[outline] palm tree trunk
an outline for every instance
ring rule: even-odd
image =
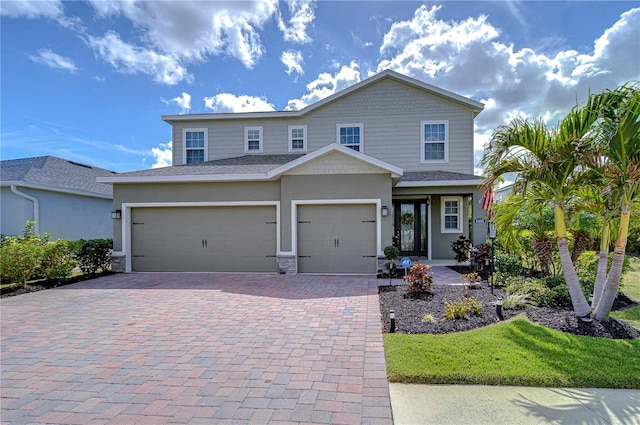
[[[630,216],[630,211],[628,208],[621,216],[619,229],[617,238],[615,243],[612,264],[603,289],[601,298],[595,312],[595,318],[598,320],[607,320],[617,293],[622,273],[627,241]]]
[[[578,277],[573,264],[569,250],[564,212],[560,204],[556,204],[554,208],[555,218],[555,225],[559,254],[564,276],[570,296],[575,315],[578,317],[585,317],[591,315],[591,309],[581,289]]]
[[[608,256],[610,240],[610,226],[609,222],[606,222],[603,227],[601,234],[601,239],[598,264],[597,272],[594,287],[593,299],[592,301],[591,308],[595,310],[597,307],[601,298],[607,275]]]

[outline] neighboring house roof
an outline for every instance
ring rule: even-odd
[[[162,119],[170,124],[179,121],[190,121],[236,119],[277,118],[282,118],[301,117],[315,110],[364,88],[381,80],[386,79],[390,79],[404,83],[425,91],[431,94],[443,97],[449,100],[467,107],[473,111],[475,117],[485,108],[482,103],[421,81],[401,74],[391,70],[386,70],[349,87],[297,111],[275,111],[259,112],[237,113],[236,112],[226,113],[190,114],[172,115],[163,115]]]
[[[114,175],[113,171],[87,165],[52,156],[37,157],[7,160],[0,161],[0,183],[4,186],[14,185],[39,189],[112,199],[112,186],[97,182],[95,178]]]
[[[278,155],[258,154],[210,161],[194,164],[180,165],[118,174],[97,178],[100,183],[149,183],[172,182],[201,182],[224,181],[268,180],[275,179],[286,172],[320,157],[334,152],[338,152],[389,172],[397,178],[403,174],[402,169],[346,147],[334,143],[307,154],[288,154]]]
[[[437,186],[476,186],[482,183],[483,176],[474,175],[454,172],[442,171],[421,171],[419,172],[405,172],[401,179],[396,185],[396,187],[414,187]]]

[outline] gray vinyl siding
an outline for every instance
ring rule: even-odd
[[[183,164],[183,151],[182,132],[184,128],[208,128],[208,160],[220,159],[245,155],[244,146],[244,128],[248,126],[263,126],[263,154],[288,154],[288,125],[307,125],[307,153],[336,142],[336,124],[363,124],[364,144],[362,151],[366,154],[402,168],[406,171],[419,171],[442,170],[473,174],[473,112],[467,107],[440,96],[431,94],[394,80],[381,80],[299,117],[286,118],[236,119],[219,119],[208,121],[178,122],[173,125],[173,154],[174,164]],[[427,120],[449,120],[449,162],[429,164],[420,162],[421,135],[420,122]]]

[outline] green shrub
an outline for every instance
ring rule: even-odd
[[[524,294],[528,295],[529,300],[535,304],[542,307],[547,306],[552,306],[554,296],[550,288],[545,285],[541,279],[529,278],[524,279],[517,277],[510,277],[506,279],[506,283],[504,288],[507,293],[518,294]]]
[[[60,280],[69,277],[72,271],[77,264],[76,260],[72,258],[72,253],[69,242],[59,239],[53,242],[48,242],[44,247],[44,252],[40,267],[43,275],[48,279]]]
[[[524,273],[524,269],[521,258],[503,253],[497,252],[495,257],[495,261],[496,271],[502,274],[507,277],[512,276],[520,276]]]
[[[111,261],[112,239],[93,239],[91,240],[80,240],[75,244],[77,248],[75,254],[80,268],[84,274],[93,275],[97,274],[98,270],[105,271],[109,269]]]
[[[44,255],[47,235],[44,238],[34,233],[35,222],[27,222],[23,236],[19,236],[5,237],[0,250],[0,274],[6,279],[14,283],[21,283],[24,287],[33,276],[40,265]]]
[[[482,302],[475,297],[473,298],[465,297],[461,297],[451,303],[445,301],[445,311],[444,318],[450,320],[465,318],[469,315],[478,315],[481,313],[484,306]]]

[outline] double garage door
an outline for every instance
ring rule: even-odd
[[[272,206],[226,206],[222,207],[190,207],[132,208],[132,270],[137,271],[231,272],[276,272],[276,208]]]
[[[275,206],[222,206],[218,207],[154,207],[132,208],[131,225],[132,270],[141,272],[150,271],[199,272],[277,272],[276,251],[276,234],[277,230],[276,211]],[[377,269],[376,248],[376,207],[369,205],[299,205],[297,209],[298,273],[352,273],[375,274]]]

